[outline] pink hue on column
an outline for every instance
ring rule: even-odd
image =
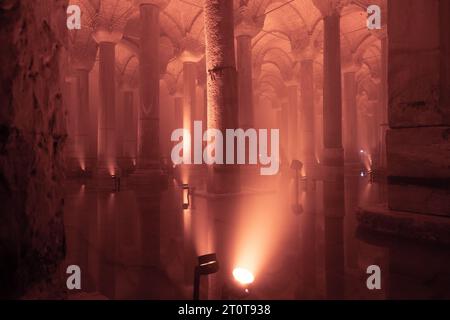
[[[358,138],[357,109],[356,99],[357,93],[357,87],[354,70],[344,73],[344,84],[345,114],[345,139],[346,143],[345,148],[345,162],[353,163],[358,162],[360,157],[359,154],[357,136]]]
[[[115,47],[117,42],[121,40],[122,34],[119,32],[109,32],[104,28],[100,28],[93,34],[94,40],[99,44],[99,79],[100,101],[98,121],[98,167],[100,171],[107,170],[109,174],[115,174],[115,169],[117,166],[116,143],[116,112],[115,95],[116,91],[115,74]]]
[[[196,63],[188,61],[183,63],[183,128],[188,129],[193,134],[193,120],[200,120],[196,116]]]
[[[252,39],[251,35],[245,34],[237,36],[237,59],[238,73],[239,95],[239,126],[245,129],[252,128],[254,124],[253,88],[252,83]]]
[[[287,86],[288,102],[289,106],[288,119],[288,135],[289,141],[288,139],[289,160],[298,159],[299,151],[299,137],[297,128],[298,126],[298,104],[297,85],[291,85],[293,84]]]
[[[76,69],[76,76],[77,82],[76,82],[78,97],[78,114],[77,137],[77,153],[79,158],[81,169],[85,171],[87,164],[88,153],[89,135],[89,121],[90,117],[89,108],[89,70],[85,69]]]
[[[125,90],[123,93],[123,114],[124,120],[123,127],[123,149],[125,158],[130,159],[134,162],[136,159],[137,142],[136,140],[137,126],[135,122],[136,117],[136,113],[134,103],[134,91],[130,90]]]
[[[204,1],[204,12],[206,44],[207,81],[208,101],[208,128],[220,129],[223,133],[227,129],[232,129],[238,127],[238,109],[237,76],[235,61],[234,34],[233,1],[213,0],[208,1]],[[213,165],[208,168],[209,172],[208,177],[208,191],[212,193],[227,193],[239,190],[237,168],[229,165]]]
[[[325,152],[324,161],[326,165],[339,166],[343,164],[342,149],[342,117],[341,94],[341,65],[340,42],[340,17],[338,11],[324,17],[324,104],[323,109],[324,125],[323,129],[324,133],[324,142]]]
[[[143,3],[140,7],[141,31],[140,36],[140,93],[139,124],[138,153],[138,167],[143,168],[155,167],[159,166],[160,155],[159,144],[159,90],[160,86],[159,81],[160,77],[159,58],[159,38],[160,34],[159,19],[160,8],[156,5]]]
[[[301,135],[302,143],[302,148],[301,157],[304,164],[304,168],[306,175],[310,175],[313,169],[316,164],[315,145],[314,124],[315,120],[314,105],[314,80],[313,69],[314,61],[311,59],[306,59],[301,61],[300,71],[301,75],[300,84],[301,97],[302,127]]]

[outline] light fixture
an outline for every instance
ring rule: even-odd
[[[295,171],[295,202],[293,206],[293,212],[296,214],[301,214],[303,211],[302,205],[299,202],[299,171],[301,171],[303,167],[303,163],[300,161],[295,159],[293,160],[292,160],[290,168]]]
[[[194,273],[193,299],[194,300],[199,300],[200,296],[200,276],[205,275],[213,274],[219,271],[219,264],[215,253],[211,253],[213,254],[209,254],[203,255],[198,257],[198,264],[195,268]]]
[[[182,184],[183,196],[183,210],[185,210],[189,209],[190,205],[190,188],[188,184]]]
[[[248,270],[244,268],[238,267],[233,270],[233,276],[236,281],[243,285],[248,285],[254,282],[254,275]]]
[[[232,281],[225,284],[222,293],[222,300],[235,299],[242,299],[247,297],[250,293],[251,286],[254,282],[255,278],[251,271],[245,268],[241,267],[236,267],[232,272],[233,277]]]

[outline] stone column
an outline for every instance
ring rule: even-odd
[[[89,72],[91,71],[86,68],[80,68],[76,70],[77,83],[78,103],[79,101],[78,110],[78,115],[77,146],[78,151],[77,152],[80,159],[81,170],[86,170],[87,164],[88,149],[89,129]]]
[[[308,176],[313,175],[313,171],[317,164],[315,146],[315,132],[314,125],[315,121],[314,102],[314,94],[315,90],[314,85],[314,61],[316,54],[321,50],[315,46],[316,42],[311,35],[305,32],[306,33],[295,33],[291,35],[291,45],[293,49],[294,56],[300,67],[300,81],[301,103],[301,131],[300,135],[302,140],[301,147],[301,159],[304,164],[304,172]]]
[[[208,128],[218,129],[224,133],[227,128],[232,129],[238,127],[238,104],[237,75],[235,63],[234,32],[233,1],[211,0],[209,1],[204,1],[204,10],[206,45],[206,52],[208,100]],[[227,193],[239,190],[238,170],[235,166],[215,164],[209,167],[208,182],[208,191],[212,193]]]
[[[100,101],[98,123],[98,167],[101,173],[105,170],[110,174],[114,174],[117,166],[116,143],[116,121],[115,88],[116,84],[115,79],[115,47],[117,42],[121,40],[122,34],[116,31],[110,32],[104,28],[100,28],[93,33],[94,40],[99,44],[99,77]]]
[[[90,120],[91,116],[90,112],[89,95],[89,76],[90,72],[93,67],[97,53],[97,45],[90,35],[86,33],[81,33],[71,49],[71,64],[73,68],[76,81],[77,117],[78,120],[76,134],[76,140],[77,156],[82,170],[91,169],[95,166],[95,155],[90,153],[89,143]]]
[[[196,115],[196,78],[197,80],[196,71],[196,63],[192,61],[184,61],[183,64],[183,128],[189,130],[193,139],[193,121],[197,120]],[[191,141],[191,149],[193,146],[193,141]],[[192,153],[192,150],[187,151]]]
[[[341,76],[340,29],[340,13],[345,1],[329,0],[313,0],[314,4],[319,8],[323,15],[324,33],[324,92],[323,115],[324,151],[322,164],[323,172],[323,194],[325,221],[326,271],[327,293],[327,298],[342,298],[344,294],[344,281],[343,226],[343,219],[345,212],[344,189],[344,176],[342,138]]]
[[[289,83],[287,86],[287,92],[289,109],[288,114],[288,138],[289,136],[288,144],[288,148],[289,152],[288,156],[290,162],[294,159],[298,159],[299,153],[299,136],[297,128],[298,128],[298,87],[296,83]]]
[[[289,134],[289,121],[290,113],[289,115],[290,107],[288,100],[282,101],[280,115],[280,121],[279,125],[280,133],[280,156],[282,163],[282,167],[287,168],[290,166],[289,157],[290,152],[289,148],[291,136]]]
[[[183,97],[181,96],[175,96],[174,99],[174,113],[175,117],[174,118],[175,124],[174,129],[183,128]]]
[[[385,170],[387,165],[386,162],[386,131],[388,128],[387,112],[388,108],[388,74],[387,76],[388,68],[388,30],[387,21],[388,13],[386,1],[381,1],[381,11],[382,17],[387,17],[383,19],[381,29],[371,30],[372,35],[380,41],[380,70],[376,77],[380,79],[379,92],[379,105],[377,111],[378,124],[377,135],[377,153],[376,163],[377,169]]]
[[[67,115],[65,119],[65,125],[67,132],[67,144],[65,152],[69,159],[68,168],[73,168],[79,165],[79,163],[73,163],[77,161],[76,135],[77,133],[77,119],[78,115],[77,110],[78,105],[77,101],[76,84],[77,84],[76,77],[69,73],[70,74],[66,75],[64,81],[63,94],[65,102],[64,106],[66,110],[64,110]]]
[[[258,32],[259,28],[255,25],[244,18],[237,26],[235,30],[236,35],[237,51],[238,86],[239,88],[239,126],[244,129],[253,128],[254,124],[254,114],[252,77],[252,39]]]
[[[319,48],[315,48],[315,42],[311,35],[303,33],[296,34],[291,37],[291,45],[293,48],[294,56],[300,66],[300,90],[301,94],[300,133],[301,144],[300,153],[300,158],[304,165],[302,173],[307,177],[305,188],[304,211],[302,218],[301,229],[302,235],[301,252],[303,273],[299,280],[299,284],[314,293],[316,286],[314,271],[316,268],[315,262],[316,249],[316,238],[314,230],[316,221],[316,181],[317,169],[315,131],[315,109],[314,96],[315,92],[314,81],[314,60]]]
[[[136,138],[137,128],[137,124],[135,123],[136,115],[134,91],[132,88],[125,88],[122,93],[123,105],[123,132],[122,132],[124,156],[127,166],[133,165],[136,160],[137,143]]]
[[[159,50],[160,28],[159,19],[160,11],[169,2],[166,0],[135,0],[135,3],[139,6],[141,27],[140,32],[139,62],[140,86],[139,130],[138,145],[138,167],[142,169],[156,168],[159,167],[160,156],[159,135],[159,107],[160,79]]]
[[[317,165],[315,150],[314,125],[315,120],[314,105],[314,80],[313,69],[314,61],[311,59],[306,59],[301,62],[301,78],[300,82],[301,88],[301,94],[302,130],[301,134],[302,140],[302,150],[301,155],[305,168],[306,175],[312,175],[314,169]]]
[[[343,79],[344,79],[345,123],[344,129],[345,135],[345,150],[344,157],[346,163],[355,163],[359,162],[358,138],[358,134],[357,111],[357,105],[356,101],[357,93],[357,87],[355,75],[356,75],[356,70],[347,70],[344,74]]]

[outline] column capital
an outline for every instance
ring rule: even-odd
[[[75,70],[83,70],[90,71],[94,65],[97,52],[97,43],[90,36],[84,40],[86,41],[76,41],[72,46],[70,50],[70,58],[71,64]]]
[[[314,60],[317,55],[320,51],[320,43],[314,39],[312,35],[305,30],[300,31],[292,32],[289,36],[293,55],[296,61],[310,60]]]
[[[180,54],[178,58],[182,63],[191,63],[196,64],[200,61],[201,61],[204,55],[204,53],[200,51],[196,50],[183,50]]]
[[[109,30],[103,27],[99,27],[93,32],[92,36],[93,38],[98,44],[107,42],[108,43],[112,43],[117,44],[122,38],[123,34],[121,31],[117,30],[113,30],[113,31]]]
[[[323,17],[336,15],[340,15],[341,12],[343,8],[351,2],[351,0],[313,0],[313,3],[323,16]]]
[[[157,7],[161,10],[165,9],[170,2],[170,0],[134,0],[134,4],[138,7],[139,7],[142,5],[152,5]]]
[[[241,36],[248,36],[252,38],[259,33],[263,26],[265,17],[266,16],[256,17],[253,11],[246,5],[242,5],[239,9],[237,14],[235,18],[235,37],[237,38]]]

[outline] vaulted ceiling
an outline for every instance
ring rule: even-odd
[[[323,25],[320,11],[316,7],[313,0],[234,0],[236,25],[245,17],[257,26],[259,32],[252,38],[254,75],[259,91],[263,91],[266,98],[274,99],[282,92],[287,81],[299,79],[299,62],[303,51],[307,46],[310,50],[309,54],[315,63],[315,80],[317,90],[321,89],[323,49]],[[82,12],[82,29],[71,35],[72,52],[80,51],[87,55],[91,55],[96,46],[90,36],[94,29],[103,26],[123,32],[123,38],[117,47],[116,53],[117,69],[120,81],[138,86],[138,53],[140,26],[139,11],[133,0],[71,0],[71,3],[80,5]],[[199,61],[199,73],[205,72],[201,65],[204,46],[203,0],[170,0],[160,14],[160,52],[161,78],[166,81],[172,92],[179,91],[182,86],[183,63],[188,55],[194,55]],[[341,45],[343,66],[356,63],[360,66],[359,74],[360,86],[369,90],[380,73],[380,41],[375,34],[369,31],[366,26],[367,13],[366,9],[369,4],[377,4],[385,9],[387,0],[340,0],[347,3],[341,13]]]

